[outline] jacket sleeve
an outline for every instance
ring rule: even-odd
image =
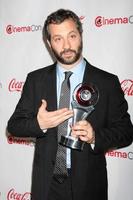
[[[11,117],[8,122],[7,129],[9,133],[17,137],[36,137],[43,136],[43,132],[41,130],[37,121],[37,109],[35,106],[35,94],[36,88],[34,78],[30,75],[32,74],[28,74],[27,78],[24,85],[21,97],[12,116]],[[39,108],[39,105],[38,106]]]
[[[108,97],[108,106],[107,104],[108,109],[106,119],[107,123],[105,127],[99,128],[97,128],[96,133],[96,138],[94,151],[97,152],[103,152],[113,149],[121,148],[127,146],[131,144],[133,139],[133,126],[131,122],[130,117],[128,113],[128,107],[127,102],[124,97],[124,94],[121,88],[121,86],[117,77],[115,75],[112,82],[111,80],[111,84],[109,84],[107,93]]]

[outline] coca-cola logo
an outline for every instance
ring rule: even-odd
[[[23,88],[24,82],[20,81],[17,81],[14,77],[10,82],[8,88],[10,92],[15,92],[13,91],[21,92]]]
[[[7,200],[30,200],[31,198],[31,193],[30,192],[26,192],[23,194],[15,192],[15,191],[16,190],[12,189],[8,192],[7,196]]]
[[[125,95],[132,96],[133,96],[133,80],[130,79],[126,79],[121,82],[121,87]]]
[[[12,136],[8,136],[7,139],[9,144],[18,144],[30,146],[34,146],[35,144],[35,139],[34,138],[30,139],[25,138],[27,139],[23,138],[19,138]]]

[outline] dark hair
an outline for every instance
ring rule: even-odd
[[[50,14],[47,18],[44,24],[43,31],[43,38],[48,39],[50,42],[50,35],[48,27],[51,24],[59,24],[63,22],[64,20],[68,19],[72,19],[75,23],[80,34],[81,35],[83,30],[82,29],[82,24],[78,16],[73,12],[70,10],[60,9]]]

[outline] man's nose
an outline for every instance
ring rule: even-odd
[[[63,48],[65,49],[69,49],[71,46],[70,41],[68,39],[64,39],[64,43]]]

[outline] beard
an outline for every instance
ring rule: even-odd
[[[57,60],[58,61],[63,64],[68,65],[74,64],[81,56],[83,46],[82,44],[82,40],[80,44],[78,47],[77,51],[72,49],[64,49],[63,51],[59,53],[52,47],[51,47],[55,57]],[[66,58],[65,58],[62,56],[68,53],[72,53],[73,55],[74,56],[69,56]]]

